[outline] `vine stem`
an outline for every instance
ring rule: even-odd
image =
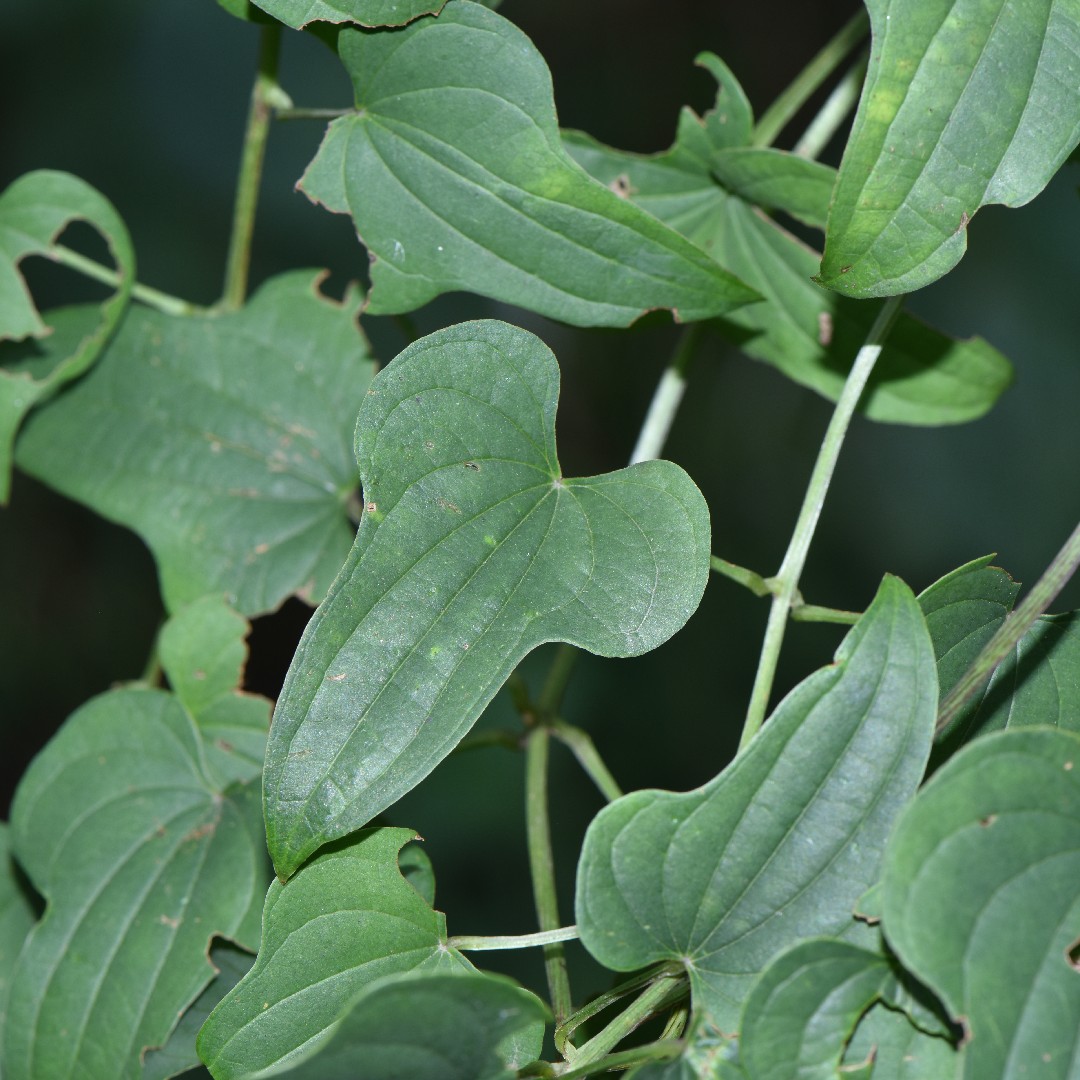
[[[579,936],[576,925],[522,935],[478,936],[459,935],[448,938],[447,945],[460,951],[488,951],[520,949],[547,945],[570,940],[576,940]]]
[[[223,293],[219,306],[222,310],[236,310],[243,306],[247,291],[253,233],[266,144],[275,101],[280,98],[277,77],[282,25],[274,22],[261,28],[257,71],[253,86],[236,190]]]
[[[693,323],[684,328],[671,360],[663,373],[655,391],[640,431],[638,439],[630,458],[630,465],[659,457],[670,431],[685,392],[689,364],[703,331],[703,323]]]
[[[947,729],[970,699],[976,694],[997,667],[1015,647],[1037,618],[1044,613],[1080,566],[1080,524],[1078,524],[1046,570],[1029,592],[1022,603],[1011,612],[985,645],[966,672],[940,703],[935,732],[940,735]]]
[[[861,8],[820,51],[767,109],[755,127],[751,140],[753,146],[770,146],[802,106],[868,32],[869,21],[866,11]]]
[[[582,1080],[587,1077],[629,1068],[634,1065],[654,1061],[659,1062],[671,1060],[679,1057],[685,1049],[685,1044],[681,1041],[669,1039],[644,1045],[628,1050],[607,1055],[583,1066],[575,1066],[565,1073],[560,1074],[560,1080]]]
[[[757,672],[739,746],[739,753],[745,749],[764,721],[788,618],[797,594],[798,584],[845,436],[859,400],[903,301],[903,296],[894,296],[885,302],[853,364],[837,402],[822,442],[791,539],[780,569],[773,582],[777,585],[771,604]]]
[[[819,156],[858,100],[866,71],[867,59],[864,54],[846,73],[830,94],[820,110],[793,147],[792,153],[814,160]]]

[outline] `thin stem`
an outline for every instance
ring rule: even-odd
[[[685,391],[689,365],[703,331],[703,323],[693,323],[684,328],[670,362],[663,373],[655,391],[630,459],[630,465],[659,457],[670,431]]]
[[[755,572],[747,569],[716,556],[711,556],[711,568],[717,572],[750,590],[755,596],[762,597],[773,595],[773,591],[763,577]]]
[[[257,72],[253,87],[235,197],[231,234],[226,264],[225,282],[220,307],[225,310],[237,310],[243,305],[247,292],[252,240],[265,150],[277,89],[277,71],[280,52],[281,24],[275,23],[262,26]]]
[[[320,108],[287,107],[275,109],[273,118],[284,121],[295,120],[332,120],[344,116],[351,115],[356,112],[355,108]]]
[[[53,245],[48,254],[53,261],[69,267],[92,279],[114,287],[119,286],[121,276],[115,269],[107,267],[62,245]],[[166,314],[180,316],[196,314],[205,310],[197,305],[146,286],[136,283],[132,289],[132,296],[149,306]]]
[[[711,561],[712,569],[750,590],[757,597],[774,596],[780,591],[782,584],[777,578],[766,579],[755,572],[713,555]],[[860,617],[860,613],[814,605],[806,604],[796,590],[792,603],[790,615],[794,621],[854,624]]]
[[[515,751],[521,751],[521,743],[520,736],[515,732],[504,730],[494,730],[471,734],[458,743],[451,753],[457,754],[462,752],[491,747],[499,747]]]
[[[535,947],[577,939],[579,935],[577,927],[572,925],[548,931],[542,931],[524,935],[480,936],[457,935],[449,938],[446,944],[460,951],[486,951],[509,950]]]
[[[739,748],[740,753],[747,746],[764,721],[789,614],[796,596],[798,584],[844,439],[857,405],[892,325],[899,312],[904,297],[895,295],[885,302],[853,364],[837,402],[816,460],[792,537],[776,580],[780,584],[771,605],[761,654]]]
[[[986,644],[965,673],[941,702],[935,732],[940,735],[949,727],[969,700],[976,694],[997,667],[1009,654],[1038,617],[1043,614],[1080,566],[1080,524],[1078,524],[1051,563],[1020,605],[1016,607]]]
[[[807,604],[793,606],[790,614],[792,621],[853,625],[860,619],[862,613]]]
[[[537,726],[529,734],[526,747],[526,812],[527,842],[535,906],[541,931],[552,931],[560,928],[554,861],[551,840],[547,795],[549,747],[550,735],[545,727]],[[561,1024],[573,1009],[565,957],[561,941],[544,946],[545,965],[552,1007],[556,1024]]]
[[[857,103],[866,72],[867,56],[863,55],[845,74],[826,100],[822,107],[793,148],[793,154],[815,160],[823,151],[837,130]]]
[[[581,1066],[576,1065],[567,1072],[559,1074],[559,1080],[581,1080],[588,1077],[625,1069],[637,1064],[653,1061],[663,1061],[676,1059],[685,1051],[685,1045],[682,1041],[672,1040],[663,1040],[607,1055]]]
[[[751,144],[755,146],[767,146],[772,144],[792,118],[809,98],[865,36],[869,23],[865,10],[859,10],[806,66],[789,86],[778,96],[761,117],[752,135]]]
[[[560,720],[554,720],[549,725],[551,733],[569,748],[578,762],[605,798],[610,802],[621,797],[623,793],[597,751],[592,739],[584,730]]]
[[[545,682],[537,699],[536,711],[540,720],[545,721],[553,718],[560,708],[571,673],[579,655],[579,649],[565,642],[558,645]]]

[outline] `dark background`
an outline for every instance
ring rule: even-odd
[[[1080,507],[1076,478],[1080,433],[1075,417],[1080,386],[1076,169],[1069,168],[1027,209],[981,211],[971,230],[971,250],[955,272],[911,299],[910,308],[955,334],[983,334],[1014,361],[1018,381],[986,419],[959,427],[925,429],[854,423],[802,581],[809,601],[861,610],[885,571],[901,575],[917,592],[968,559],[991,552],[1020,580],[1034,581],[1070,530]],[[45,167],[74,171],[112,199],[133,234],[142,282],[197,302],[213,303],[220,290],[235,178],[258,32],[205,0],[99,0],[91,5],[39,0],[0,13],[0,189],[26,170]],[[18,476],[9,508],[0,511],[0,816],[26,763],[64,718],[88,697],[143,671],[161,614],[153,563],[138,538]],[[561,121],[620,148],[648,152],[669,146],[680,105],[708,108],[715,86],[692,62],[703,48],[719,53],[739,75],[758,113],[858,6],[833,0],[723,4],[694,0],[596,2],[506,0],[500,10],[531,35],[551,66]],[[698,614],[673,642],[638,661],[581,660],[565,706],[566,718],[590,731],[622,786],[692,787],[712,777],[732,754],[748,696],[767,606],[724,579],[713,578]],[[829,411],[827,403],[708,336],[667,452],[700,484],[712,509],[715,553],[768,574],[778,568]],[[521,759],[503,750],[482,750],[454,756],[386,816],[425,835],[452,933],[521,933],[533,929],[524,846]],[[571,476],[625,464],[649,397],[676,338],[672,327],[654,322],[629,332],[578,331],[472,297],[443,298],[415,317],[421,331],[491,313],[534,329],[554,348],[563,369],[559,456]],[[308,265],[331,268],[330,291],[365,273],[366,260],[347,220],[318,210],[292,188],[322,136],[320,123],[292,122],[272,129],[255,244],[252,285],[281,270]],[[569,923],[574,860],[584,826],[602,802],[565,752],[554,747],[552,808]],[[286,32],[281,80],[298,105],[343,106],[350,102],[348,81],[329,51],[304,35]],[[254,626],[251,687],[274,695],[309,610],[292,602]],[[830,658],[842,632],[834,627],[792,624],[782,659],[777,694]],[[80,299],[89,287],[31,261],[25,269],[42,297]],[[384,361],[406,342],[388,319],[364,324]],[[540,986],[539,960],[481,957]],[[515,723],[502,694],[482,724]],[[542,651],[527,662],[525,676],[538,686],[549,658]],[[1074,582],[1058,608],[1077,606],[1080,594]],[[802,126],[797,121],[779,145],[791,145]]]

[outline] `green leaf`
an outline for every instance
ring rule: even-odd
[[[207,596],[182,609],[163,626],[158,644],[160,661],[172,689],[198,725],[206,746],[206,765],[212,782],[224,788],[229,782],[252,780],[261,774],[270,715],[269,702],[264,698],[239,691],[247,654],[245,640],[250,624],[217,596]]]
[[[6,503],[9,493],[13,443],[21,422],[35,405],[49,398],[59,387],[87,370],[104,347],[129,302],[135,275],[135,258],[126,226],[108,200],[85,182],[67,173],[42,170],[20,176],[0,196],[0,341],[45,337],[51,330],[41,320],[17,266],[28,255],[49,255],[58,236],[73,220],[85,220],[104,236],[121,277],[115,293],[98,308],[85,333],[60,353],[44,371],[39,360],[21,359],[0,369],[0,504]]]
[[[216,790],[204,777],[199,733],[177,700],[165,691],[122,689],[96,697],[73,714],[27,771],[15,795],[11,823],[14,853],[49,906],[27,940],[12,978],[3,1062],[3,1074],[23,1080],[58,1080],[78,1076],[139,1077],[143,1048],[163,1045],[181,1013],[213,977],[206,953],[212,933],[254,945],[260,899],[269,876],[259,818],[258,791],[251,786]]]
[[[1074,733],[1042,728],[1000,732],[973,742],[942,767],[904,813],[888,846],[884,864],[884,932],[903,964],[935,991],[968,1032],[963,1075],[973,1080],[1000,1075],[1074,1079],[1080,1046],[1080,897],[1080,740]]]
[[[313,271],[298,271],[268,281],[239,313],[176,318],[135,307],[97,366],[67,393],[30,418],[16,447],[19,466],[58,490],[141,534],[156,557],[167,607],[172,611],[208,593],[223,593],[237,609],[249,615],[274,609],[293,592],[319,600],[347,555],[352,536],[345,513],[357,479],[350,446],[354,422],[373,370],[355,323],[355,297],[340,305],[319,294]]]
[[[585,480],[562,478],[553,433],[560,374],[552,353],[532,334],[503,323],[482,321],[452,327],[415,342],[374,379],[358,416],[356,451],[367,505],[355,546],[324,604],[310,622],[289,670],[271,729],[265,776],[267,834],[279,877],[287,878],[318,846],[361,827],[421,780],[454,748],[523,656],[545,641],[566,641],[604,656],[634,656],[656,647],[681,628],[699,603],[709,570],[710,527],[705,501],[689,477],[671,462],[653,461]]]
[[[998,666],[986,687],[966,707],[940,739],[935,754],[946,757],[975,736],[1010,727],[1049,725],[1080,732],[1080,612],[1040,617],[1019,642],[1010,658]],[[939,679],[943,694],[954,686],[1013,608],[1020,586],[1005,571],[990,564],[992,555],[968,563],[933,584],[919,597],[938,658]]]
[[[784,212],[812,227],[824,229],[829,207],[829,202],[836,177],[836,170],[821,163],[773,148],[734,147],[715,152],[711,158],[712,172],[727,190],[750,204]]]
[[[1076,76],[1076,57],[1080,51],[1080,11],[1073,0],[1040,0],[1024,5],[1003,4],[1000,0],[867,0],[874,40],[865,87],[841,166],[830,215],[819,280],[828,287],[855,297],[883,296],[914,291],[946,274],[965,253],[968,224],[979,208],[987,204],[1024,205],[1040,192],[1080,140],[1080,84]]]
[[[684,108],[674,146],[664,153],[649,157],[612,150],[579,133],[563,133],[567,150],[587,171],[692,240],[756,289],[767,301],[735,310],[714,324],[751,357],[770,363],[791,379],[835,401],[848,370],[877,315],[880,304],[851,301],[819,287],[810,280],[817,268],[820,256],[742,199],[731,195],[714,180],[709,168],[726,128],[714,123],[715,111],[700,119]],[[886,343],[859,408],[873,420],[933,425],[964,422],[984,415],[1011,381],[1012,370],[1007,360],[982,339],[954,340],[903,313]]]
[[[698,1013],[693,1018],[684,1039],[685,1049],[680,1056],[672,1060],[649,1062],[627,1074],[634,1080],[747,1080],[747,1075],[737,1064],[738,1049],[736,1041],[722,1034],[709,1022],[709,1018]]]
[[[196,1050],[196,1039],[200,1029],[213,1009],[250,969],[254,961],[254,956],[225,941],[215,941],[209,952],[210,961],[218,973],[184,1013],[165,1046],[145,1053],[140,1080],[166,1080],[194,1069],[201,1069],[201,1063]]]
[[[312,22],[321,21],[337,24],[344,23],[358,24],[366,27],[401,26],[423,15],[436,14],[442,9],[447,0],[253,0],[260,8],[294,29],[300,29]]]
[[[907,1020],[904,1014],[879,1003],[871,1008],[860,1022],[845,1052],[842,1076],[847,1077],[873,1076],[873,1080],[941,1080],[957,1076],[957,1050],[947,1040],[924,1033]]]
[[[690,974],[696,1009],[706,1009],[723,1032],[737,1030],[740,1006],[757,974],[781,951],[806,937],[838,935],[852,924],[854,904],[877,878],[883,846],[896,816],[919,784],[929,750],[937,701],[937,682],[931,645],[917,604],[902,581],[886,577],[873,604],[839,647],[835,664],[806,679],[781,704],[748,749],[711,782],[692,792],[638,791],[604,808],[588,828],[578,868],[576,912],[583,945],[606,967],[625,972],[665,959],[683,964]]]
[[[546,1011],[537,997],[503,977],[477,972],[455,975],[414,972],[382,979],[361,992],[326,1043],[286,1074],[296,1080],[391,1080],[515,1080],[519,1068],[540,1056]]]
[[[739,1052],[741,1066],[753,1080],[831,1080],[835,1078],[848,1040],[862,1014],[877,1000],[893,977],[887,958],[840,941],[818,940],[805,941],[777,957],[763,973],[746,1001],[740,1033]]]
[[[8,826],[0,821],[0,1049],[3,1045],[3,1034],[11,977],[17,958],[30,931],[36,921],[37,917],[28,887],[11,856]]]
[[[469,961],[447,945],[445,922],[403,877],[398,864],[398,851],[416,835],[407,829],[371,829],[326,851],[303,867],[287,884],[272,883],[264,906],[262,940],[255,966],[214,1011],[198,1037],[199,1054],[218,1080],[246,1077],[286,1062],[314,1042],[323,1041],[352,997],[365,986],[384,976],[415,969],[472,971]]]
[[[344,27],[338,37],[338,51],[355,84],[357,114],[335,120],[300,184],[308,196],[334,212],[349,212],[372,258],[370,313],[398,313],[415,309],[444,292],[466,289],[579,325],[625,326],[652,308],[670,308],[683,322],[706,318],[756,300],[758,296],[681,236],[585,175],[566,154],[560,142],[549,71],[529,39],[504,18],[469,0],[453,0],[438,18],[420,18],[394,34]]]

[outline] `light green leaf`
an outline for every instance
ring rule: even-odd
[[[652,461],[590,479],[565,479],[557,461],[554,427],[560,373],[551,352],[533,335],[504,323],[484,321],[453,326],[414,343],[376,377],[358,415],[356,451],[367,505],[355,546],[328,597],[309,623],[286,679],[271,729],[265,772],[266,831],[278,873],[284,880],[320,845],[357,829],[419,782],[455,747],[523,656],[540,644],[561,639],[604,656],[633,656],[655,648],[682,627],[700,600],[708,574],[710,533],[706,502],[687,474],[670,462]]]
[[[256,957],[224,941],[215,941],[209,953],[211,963],[217,971],[215,977],[184,1013],[165,1046],[145,1054],[140,1080],[165,1080],[195,1069],[201,1069],[201,1063],[196,1050],[196,1038],[201,1027],[213,1009],[250,969]]]
[[[447,0],[253,0],[259,7],[294,29],[300,29],[312,22],[320,21],[337,24],[352,23],[368,27],[401,26],[425,14],[437,14],[442,9]]]
[[[1055,1080],[1074,1080],[1080,1053],[1080,892],[1080,735],[1044,728],[1000,732],[971,743],[941,768],[904,813],[888,846],[884,864],[884,933],[903,964],[940,996],[953,1017],[962,1019],[970,1038],[964,1053],[964,1078],[1037,1076]]]
[[[245,638],[250,629],[248,622],[216,596],[207,596],[182,609],[163,626],[158,645],[160,661],[172,689],[198,725],[205,744],[206,764],[212,782],[222,787],[233,781],[248,781],[261,774],[270,715],[270,703],[264,698],[239,691],[247,655]]]
[[[627,1075],[634,1080],[747,1080],[747,1075],[737,1062],[738,1048],[734,1039],[723,1035],[709,1022],[709,1018],[698,1013],[692,1018],[690,1027],[684,1038],[685,1048],[680,1056],[672,1060],[650,1062],[632,1071]]]
[[[739,1053],[741,1065],[752,1080],[834,1080],[847,1042],[859,1019],[894,978],[885,957],[839,941],[817,939],[803,942],[777,957],[763,973],[746,1000],[740,1032]]]
[[[37,919],[29,889],[11,856],[8,825],[0,822],[0,1049],[3,1045],[3,1034],[11,976],[18,956],[29,933]]]
[[[874,40],[866,83],[841,166],[830,214],[819,281],[852,297],[884,296],[914,291],[946,274],[965,253],[968,223],[981,206],[997,203],[1015,207],[1029,202],[1043,188],[1080,140],[1080,86],[1075,59],[1080,52],[1080,10],[1074,0],[1037,0],[1021,5],[999,0],[866,0]]]
[[[956,1049],[945,1039],[926,1034],[910,1023],[904,1014],[879,1003],[871,1008],[859,1024],[845,1052],[842,1076],[847,1077],[871,1077],[875,1080],[945,1080],[956,1076],[958,1056]]]
[[[370,313],[409,312],[444,292],[467,289],[578,325],[625,326],[652,308],[670,308],[683,322],[706,318],[758,299],[755,294],[684,238],[585,175],[566,154],[560,142],[549,71],[529,39],[506,19],[469,0],[453,0],[438,18],[420,18],[394,34],[344,27],[338,37],[339,53],[354,82],[357,114],[335,120],[300,184],[309,197],[333,211],[351,213],[359,235],[372,257]]]
[[[737,1031],[741,1005],[755,978],[778,953],[806,937],[838,935],[852,924],[854,904],[878,876],[883,846],[898,813],[917,788],[929,751],[937,700],[937,682],[931,645],[917,604],[902,581],[886,577],[873,604],[839,647],[835,664],[806,679],[781,704],[748,749],[711,782],[692,792],[638,791],[604,808],[588,828],[578,868],[576,912],[582,942],[597,960],[613,970],[630,971],[657,961],[674,960],[685,966],[691,977],[695,1008],[707,1010],[722,1031]]]
[[[24,350],[0,370],[0,504],[6,503],[9,492],[13,442],[21,422],[35,405],[47,399],[62,385],[83,373],[100,354],[129,302],[135,275],[135,258],[126,226],[108,200],[85,182],[67,173],[42,170],[20,176],[0,196],[0,341],[45,337],[51,329],[42,322],[18,268],[20,261],[30,255],[49,255],[57,236],[74,220],[85,220],[104,236],[121,277],[115,293],[98,308],[82,335],[45,365]]]
[[[975,736],[1012,726],[1053,725],[1080,733],[1080,612],[1040,617],[1018,643],[1012,655],[996,669],[988,684],[967,706],[940,739],[935,754],[945,757]],[[952,688],[1011,611],[1020,587],[1004,570],[989,564],[993,556],[984,557],[958,568],[925,590],[920,599],[938,658],[939,679],[943,693]]]
[[[456,975],[413,972],[384,978],[360,992],[328,1041],[286,1074],[293,1080],[412,1080],[515,1080],[521,1067],[540,1056],[546,1011],[539,999],[504,977],[478,972]]]
[[[563,134],[568,151],[586,170],[680,232],[731,269],[766,298],[765,302],[740,308],[713,324],[748,355],[771,364],[793,380],[835,401],[847,371],[879,311],[879,304],[851,301],[811,282],[820,256],[744,201],[726,192],[712,177],[709,166],[719,144],[713,111],[700,119],[684,108],[674,146],[664,154],[648,157],[612,150],[578,133]],[[984,415],[1011,381],[1012,370],[1007,360],[982,339],[954,340],[903,313],[886,343],[860,407],[871,420],[933,425],[964,422]]]
[[[472,971],[469,961],[447,945],[445,921],[400,874],[397,852],[416,835],[407,829],[376,829],[329,849],[303,867],[285,886],[275,880],[265,900],[261,947],[254,967],[217,1007],[201,1031],[198,1042],[199,1054],[218,1080],[236,1080],[288,1062],[313,1043],[323,1042],[350,1000],[364,987],[384,976],[414,969]]]
[[[173,317],[135,307],[94,371],[28,421],[16,449],[19,466],[58,490],[141,534],[156,557],[167,607],[172,611],[208,593],[224,594],[237,609],[249,615],[274,609],[293,592],[319,600],[346,556],[352,537],[345,513],[357,481],[350,445],[355,418],[372,373],[366,345],[355,324],[356,299],[351,296],[341,306],[318,293],[314,271],[297,271],[268,281],[240,312],[200,317]]]
[[[820,163],[774,148],[734,147],[715,152],[710,159],[713,174],[728,191],[750,204],[784,212],[812,227],[824,229],[829,207],[829,202],[836,177],[836,170]]]
[[[139,1078],[143,1048],[163,1045],[180,1015],[214,975],[206,956],[211,935],[217,933],[251,946],[257,936],[259,904],[268,876],[256,788],[235,786],[222,791],[208,784],[202,770],[200,738],[190,718],[171,694],[149,689],[123,689],[96,697],[72,715],[26,772],[13,801],[12,824],[13,851],[49,907],[29,936],[13,974],[3,1053],[3,1075],[24,1080],[60,1080],[78,1076]]]
[[[695,59],[695,64],[707,70],[716,80],[718,89],[715,106],[699,119],[688,108],[684,109],[680,122],[680,142],[685,135],[684,126],[696,124],[700,126],[707,141],[708,153],[728,147],[741,147],[749,145],[753,130],[753,112],[749,100],[735,75],[721,59],[711,52],[702,52]]]

